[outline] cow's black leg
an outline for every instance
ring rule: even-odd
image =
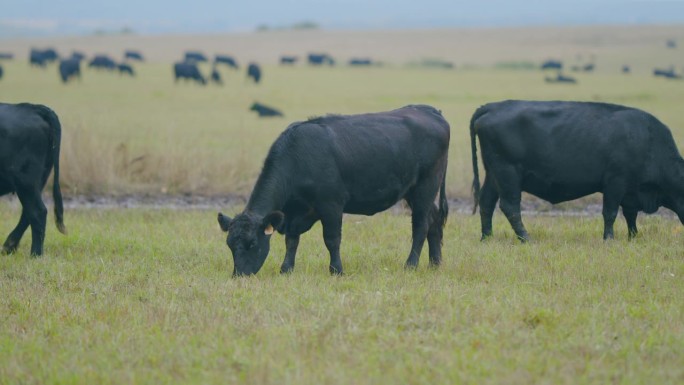
[[[480,191],[479,203],[480,211],[482,235],[480,240],[484,240],[492,235],[492,219],[496,204],[499,198],[499,195],[494,185],[493,181],[486,176],[483,185]]]
[[[497,181],[499,186],[500,196],[500,200],[499,204],[501,209],[507,218],[517,236],[522,242],[526,242],[530,240],[527,232],[522,222],[520,205],[521,199],[521,182],[517,172],[513,166],[502,166],[497,172]]]
[[[286,252],[285,257],[280,269],[280,273],[282,274],[291,272],[294,268],[295,264],[295,258],[300,238],[299,234],[294,235],[290,234],[286,234],[285,240],[286,246]]]
[[[41,198],[39,189],[30,187],[26,189],[17,189],[17,195],[23,207],[26,217],[31,228],[32,236],[31,255],[36,256],[42,255],[46,224],[47,210]]]
[[[635,237],[638,233],[636,222],[637,216],[639,211],[631,208],[627,208],[623,206],[622,211],[626,221],[628,229],[628,239],[630,240]]]
[[[281,273],[288,273],[292,271],[295,265],[295,258],[300,238],[300,235],[308,231],[319,219],[314,209],[308,209],[310,210],[303,215],[291,214],[291,218],[287,220],[285,236],[286,248],[286,254],[280,270]]]
[[[604,229],[603,240],[614,239],[613,226],[618,213],[620,204],[624,195],[624,189],[623,184],[618,181],[609,182],[603,193],[603,206],[602,213],[604,221]]]
[[[442,252],[441,254],[443,234],[443,219],[440,214],[437,206],[433,205],[431,209],[431,222],[428,231],[427,236],[429,251],[429,260],[430,266],[435,267],[439,266],[441,263]]]
[[[325,244],[330,254],[330,261],[329,270],[331,275],[342,275],[343,271],[340,253],[340,248],[342,228],[342,219],[343,213],[341,209],[339,211],[328,206],[324,206],[322,210],[318,210],[319,212],[323,230],[323,236]]]
[[[436,209],[433,202],[438,193],[439,187],[441,180],[433,175],[427,175],[409,194],[409,204],[412,210],[412,246],[408,257],[405,264],[405,268],[413,268],[417,267],[422,249],[431,225],[431,211]],[[433,242],[437,241],[437,235],[435,231],[435,234]]]
[[[22,213],[19,221],[15,229],[11,232],[6,240],[3,245],[2,252],[8,254],[15,252],[19,244],[22,237],[29,225],[29,221],[28,220],[24,209],[22,207]]]

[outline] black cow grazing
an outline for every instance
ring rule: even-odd
[[[676,74],[674,68],[672,67],[668,69],[659,69],[657,68],[653,70],[653,72],[654,76],[658,77],[662,77],[670,79],[679,79],[683,76]]]
[[[224,64],[231,68],[235,69],[239,69],[238,63],[237,62],[232,56],[224,55],[215,55],[214,61],[214,65],[219,64],[219,63]]]
[[[258,64],[254,63],[250,63],[248,66],[247,73],[247,77],[253,79],[255,83],[259,83],[261,78],[261,70]]]
[[[565,75],[558,73],[555,78],[551,77],[545,77],[545,81],[548,83],[565,83],[574,84],[577,82],[575,78]]]
[[[585,72],[593,72],[595,68],[595,64],[593,63],[588,63],[583,66],[582,69]]]
[[[206,56],[202,53],[198,51],[189,51],[185,52],[184,57],[185,61],[206,62],[208,61]]]
[[[41,193],[54,166],[53,185],[54,212],[58,230],[66,235],[66,229],[63,222],[63,206],[59,180],[59,166],[61,127],[58,117],[52,110],[42,105],[22,104],[4,104],[0,105],[0,196],[11,193],[16,193],[22,205],[22,214],[17,226],[9,235],[2,248],[3,253],[12,253],[16,250],[25,231],[30,225],[32,234],[31,254],[37,256],[42,255],[45,234],[47,210],[41,198]]]
[[[561,70],[563,66],[562,62],[561,61],[553,60],[548,60],[543,63],[542,62],[541,69],[543,70],[550,69]]]
[[[349,64],[351,66],[369,66],[373,64],[371,59],[367,58],[354,58],[350,59]]]
[[[219,85],[221,85],[223,84],[222,79],[220,73],[215,66],[214,66],[211,73],[210,78],[213,82]]]
[[[0,52],[0,60],[9,60],[13,59],[14,55],[13,53],[7,52]]]
[[[666,47],[671,49],[675,49],[677,46],[677,42],[673,39],[668,39],[666,42]]]
[[[473,169],[474,173],[473,188],[476,209],[479,202],[483,239],[492,235],[492,216],[497,201],[520,240],[526,241],[530,239],[521,220],[520,203],[522,190],[554,204],[575,199],[597,192],[603,193],[604,240],[614,238],[613,227],[620,205],[627,224],[630,239],[637,234],[636,218],[639,211],[653,214],[661,205],[674,211],[684,224],[684,162],[677,149],[670,130],[653,116],[641,110],[618,105],[586,102],[532,101],[506,101],[482,106],[473,115],[470,125]],[[480,190],[477,159],[476,135],[479,139],[486,175]]]
[[[60,77],[63,83],[67,83],[71,79],[76,77],[81,78],[80,60],[73,58],[68,58],[70,59],[61,60],[59,66],[59,71]]]
[[[280,64],[283,65],[293,65],[297,62],[298,58],[297,56],[281,56],[280,60]]]
[[[228,232],[227,243],[232,252],[234,263],[233,276],[256,274],[260,270],[269,252],[271,235],[275,231],[285,234],[286,254],[280,270],[284,274],[293,270],[300,235],[308,231],[318,220],[322,222],[324,242],[330,254],[330,274],[343,274],[340,247],[343,213],[370,215],[386,210],[402,199],[407,201],[412,211],[412,246],[406,263],[407,267],[416,267],[426,238],[428,242],[430,266],[439,266],[441,259],[442,232],[449,211],[445,193],[445,180],[450,132],[449,126],[439,111],[429,106],[414,105],[387,112],[345,116],[333,115],[291,124],[272,145],[245,209],[233,219],[219,213],[218,220],[222,229]]]
[[[49,63],[56,61],[59,57],[55,49],[49,48],[44,50],[32,48],[30,52],[29,62],[33,66],[45,67]]]
[[[128,75],[132,77],[136,76],[135,75],[135,72],[133,68],[130,64],[126,63],[120,63],[116,65],[120,75]]]
[[[112,59],[109,56],[100,54],[93,57],[93,59],[89,62],[88,66],[89,68],[102,69],[113,71],[117,69],[118,67],[117,63]]]
[[[319,66],[325,64],[332,66],[335,64],[334,60],[330,55],[326,54],[316,54],[310,53],[312,54],[308,54],[308,62],[310,65],[314,65]]]
[[[206,81],[200,72],[195,62],[179,62],[174,64],[174,75],[176,83],[180,79],[184,79],[193,80],[205,86]]]
[[[144,61],[144,57],[143,56],[139,51],[133,50],[126,50],[124,53],[124,58],[126,59],[140,61]]]
[[[256,111],[259,117],[280,117],[284,116],[281,111],[271,107],[262,104],[257,102],[256,102],[250,107],[250,111]]]

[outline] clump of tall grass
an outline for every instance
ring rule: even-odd
[[[233,191],[243,193],[248,191],[252,177],[249,173],[248,160],[245,151],[230,156],[230,162],[218,162],[221,158],[200,148],[185,147],[183,143],[169,144],[164,151],[156,151],[144,145],[133,146],[132,141],[108,141],[85,129],[76,124],[69,127],[68,135],[64,135],[62,140],[61,179],[62,188],[70,194],[77,195],[114,195],[127,193],[158,194],[189,194],[212,195]]]

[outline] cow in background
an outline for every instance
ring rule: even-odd
[[[138,51],[134,50],[126,50],[124,54],[124,59],[134,60],[142,62],[144,59],[143,55]]]
[[[326,64],[326,65],[333,66],[335,63],[334,59],[328,54],[323,54],[312,53],[308,54],[308,63],[311,65],[318,66]]]
[[[262,104],[258,102],[254,102],[252,106],[250,107],[250,111],[255,111],[259,117],[280,117],[284,116],[282,112],[276,109]]]
[[[81,77],[80,60],[75,58],[68,58],[60,61],[59,67],[59,71],[60,77],[63,83],[67,83],[71,79],[76,77],[80,79]]]
[[[280,64],[283,65],[294,65],[297,61],[298,60],[297,56],[281,56],[280,60]]]
[[[252,78],[255,83],[259,83],[261,78],[261,70],[258,64],[254,63],[250,63],[248,66],[247,72],[247,76],[248,78]]]
[[[178,62],[174,64],[174,74],[175,82],[178,82],[179,79],[183,79],[192,80],[200,84],[204,85],[206,84],[206,80],[202,75],[197,66],[195,62]]]
[[[231,56],[225,55],[215,55],[214,61],[214,65],[219,64],[224,64],[231,68],[238,70],[239,68],[237,61]]]
[[[46,226],[47,210],[41,196],[42,191],[54,169],[52,194],[54,202],[54,211],[57,228],[61,233],[66,234],[66,228],[63,221],[63,205],[59,179],[59,165],[61,134],[61,126],[57,116],[49,107],[24,103],[20,104],[8,104],[0,103],[0,196],[15,192],[22,205],[22,213],[19,221],[2,246],[3,253],[11,253],[15,252],[25,231],[30,225],[32,234],[31,255],[37,256],[42,255]]]
[[[55,49],[49,48],[43,50],[39,49],[32,48],[30,51],[29,60],[31,66],[38,66],[44,68],[48,64],[57,60],[58,59],[58,55]]]
[[[198,62],[207,62],[208,60],[206,56],[202,53],[198,51],[187,51],[184,56],[184,60],[187,62],[191,61]]]
[[[117,67],[119,74],[123,75],[127,75],[133,77],[135,76],[135,72],[133,68],[130,64],[126,63],[121,63],[117,64]]]
[[[107,55],[99,54],[95,56],[91,60],[88,65],[89,68],[102,69],[110,71],[114,71],[118,68],[117,63],[111,58]]]

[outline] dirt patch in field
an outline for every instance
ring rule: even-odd
[[[208,196],[188,195],[167,195],[127,194],[126,195],[106,196],[80,195],[63,197],[65,210],[74,209],[155,209],[178,210],[218,210],[233,209],[243,207],[247,202],[248,197],[240,195]],[[602,203],[594,197],[553,205],[540,199],[528,196],[521,201],[523,216],[573,216],[577,217],[600,216],[602,211]],[[453,198],[448,200],[450,213],[467,214],[472,214],[473,203],[471,198]],[[394,214],[407,214],[409,210],[405,203],[401,202],[389,209]],[[14,195],[0,197],[0,204],[7,204],[19,207],[20,203]],[[676,218],[674,212],[661,207],[655,215]],[[52,198],[46,194],[43,198],[47,206],[52,207]]]

